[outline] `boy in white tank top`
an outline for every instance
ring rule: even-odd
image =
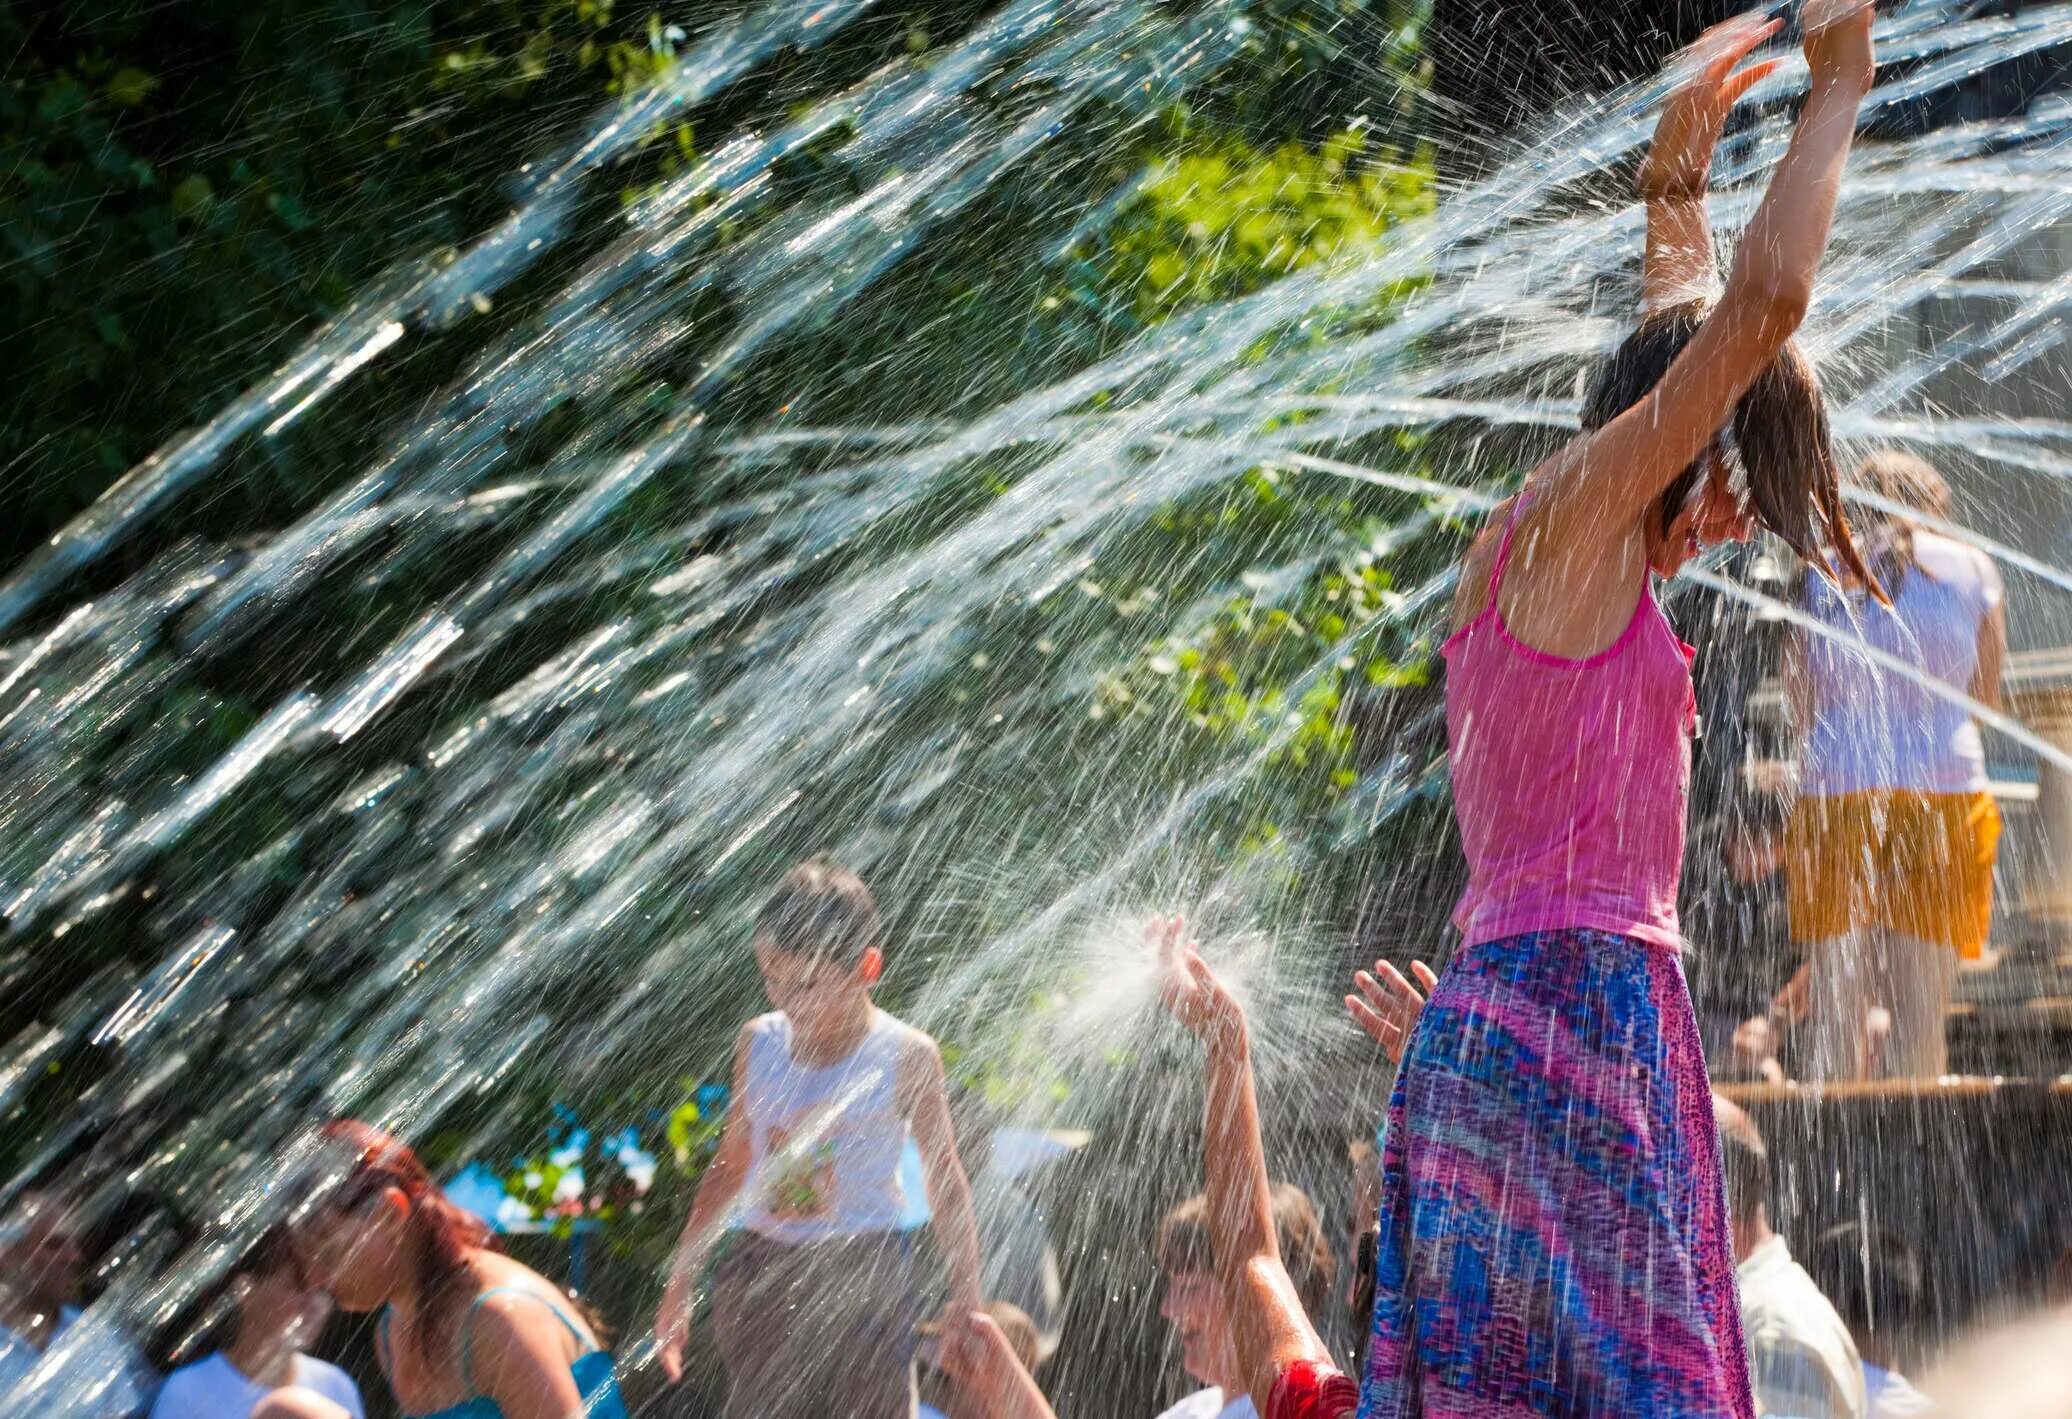
[[[733,1228],[710,1288],[715,1337],[728,1372],[727,1419],[784,1419],[840,1412],[863,1419],[906,1419],[915,1412],[913,1361],[921,1312],[909,1241],[899,1225],[906,1208],[899,1163],[910,1133],[921,1155],[936,1241],[949,1273],[951,1314],[967,1315],[981,1306],[978,1244],[968,1181],[956,1151],[939,1048],[931,1037],[876,1008],[870,995],[883,970],[881,923],[869,890],[855,873],[815,858],[789,872],[758,914],[753,945],[773,1011],[747,1023],[736,1044],[731,1105],[718,1152],[700,1182],[655,1324],[659,1360],[671,1381],[680,1377],[701,1274],[729,1225]]]

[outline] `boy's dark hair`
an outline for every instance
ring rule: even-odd
[[[870,948],[882,945],[882,923],[870,891],[857,873],[817,856],[792,867],[764,903],[756,916],[755,935],[758,943],[784,954],[854,966]]]
[[[1852,1222],[1829,1228],[1816,1239],[1805,1260],[1807,1270],[1853,1334],[1907,1332],[1918,1322],[1923,1293],[1921,1265],[1911,1246],[1896,1232]]]
[[[1841,499],[1839,470],[1819,378],[1796,341],[1790,341],[1736,404],[1730,423],[1758,521],[1813,566],[1828,566],[1821,544],[1833,550],[1846,574],[1884,599],[1883,590],[1856,547]],[[1651,312],[1600,367],[1580,413],[1584,430],[1598,430],[1648,396],[1712,311],[1709,301],[1693,300]],[[1652,511],[1658,531],[1666,531],[1708,468],[1703,454],[1669,483]]]
[[[1271,1211],[1281,1256],[1306,1312],[1318,1316],[1330,1302],[1335,1263],[1316,1210],[1307,1195],[1292,1184],[1276,1183],[1270,1190]],[[1214,1271],[1213,1250],[1205,1195],[1196,1195],[1170,1210],[1160,1224],[1154,1249],[1159,1268],[1168,1275]]]
[[[237,1340],[238,1320],[237,1290],[239,1281],[291,1271],[299,1285],[306,1284],[285,1223],[275,1223],[169,1323],[155,1334],[150,1350],[151,1358],[160,1368],[169,1369],[186,1365],[210,1353],[229,1348]]]

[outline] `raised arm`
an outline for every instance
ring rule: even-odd
[[[938,1363],[956,1386],[955,1401],[951,1407],[959,1419],[1037,1419],[1057,1419],[1051,1406],[994,1321],[982,1311],[951,1317],[944,1330]]]
[[[1745,94],[1775,70],[1780,61],[1768,60],[1736,69],[1747,56],[1782,29],[1782,22],[1753,13],[1737,16],[1709,29],[1677,62],[1684,75],[1667,101],[1648,154],[1637,175],[1637,188],[1646,205],[1647,229],[1642,288],[1643,311],[1650,312],[1715,295],[1719,277],[1712,229],[1706,203],[1713,154],[1729,113]]]
[[[1204,1165],[1206,1208],[1216,1269],[1232,1342],[1253,1403],[1260,1415],[1269,1413],[1271,1396],[1279,1376],[1301,1361],[1329,1366],[1332,1356],[1305,1311],[1280,1252],[1271,1212],[1270,1190],[1249,1051],[1249,1028],[1241,1005],[1204,962],[1193,942],[1183,944],[1184,922],[1155,919],[1149,931],[1158,950],[1163,1002],[1176,1019],[1206,1044]]]
[[[1650,394],[1602,428],[1574,440],[1541,468],[1540,479],[1553,495],[1536,500],[1529,542],[1550,533],[1554,548],[1602,547],[1608,535],[1631,537],[1645,512],[1672,480],[1713,441],[1752,382],[1770,364],[1805,317],[1827,240],[1861,101],[1874,78],[1870,0],[1811,0],[1803,12],[1812,86],[1792,140],[1738,251],[1721,300]]]

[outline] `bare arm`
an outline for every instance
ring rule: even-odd
[[[465,1348],[468,1373],[464,1376],[475,1393],[493,1400],[505,1419],[582,1419],[586,1405],[571,1373],[573,1340],[568,1330],[543,1300],[509,1292],[485,1299],[470,1312]]]
[[[748,1036],[744,1030],[736,1045],[729,1110],[716,1155],[700,1178],[689,1217],[671,1257],[669,1274],[654,1326],[658,1360],[671,1383],[682,1378],[682,1360],[695,1307],[697,1283],[721,1229],[719,1224],[732,1207],[746,1179],[750,1150],[751,1124],[745,1113]]]
[[[1972,698],[1996,711],[2003,709],[2003,679],[2007,648],[2005,612],[2004,602],[1996,602],[1981,624],[1979,633],[1976,666],[1969,692]]]
[[[1806,632],[1794,628],[1786,631],[1782,640],[1780,654],[1780,676],[1789,724],[1802,756],[1806,737],[1814,721],[1815,710],[1813,685],[1807,663]]]
[[[1753,13],[1735,17],[1711,28],[1679,58],[1679,67],[1688,71],[1666,103],[1648,154],[1637,175],[1637,187],[1646,204],[1647,228],[1642,287],[1644,311],[1650,312],[1714,295],[1719,279],[1713,233],[1705,202],[1714,152],[1729,113],[1745,94],[1778,67],[1778,61],[1763,61],[1738,70],[1737,65],[1783,26]]]
[[[940,1050],[925,1034],[901,1061],[900,1093],[922,1160],[935,1235],[950,1274],[952,1314],[975,1311],[982,1302],[980,1255],[969,1182],[959,1157],[947,1103],[947,1092]]]
[[[1233,1027],[1210,1038],[1204,1069],[1206,1126],[1204,1166],[1207,1213],[1212,1227],[1216,1267],[1237,1356],[1256,1410],[1264,1415],[1277,1379],[1299,1360],[1329,1365],[1333,1358],[1304,1308],[1281,1255],[1272,1222],[1269,1183],[1260,1128],[1247,1029],[1241,1010]]]
[[[1642,311],[1649,313],[1713,296],[1718,282],[1716,249],[1709,214],[1703,197],[1673,196],[1648,200],[1646,251],[1643,268]]]
[[[1216,1270],[1232,1341],[1255,1408],[1264,1415],[1278,1377],[1300,1360],[1329,1365],[1333,1359],[1302,1304],[1280,1252],[1272,1220],[1270,1191],[1249,1050],[1249,1032],[1243,1009],[1204,962],[1193,943],[1180,944],[1185,925],[1176,919],[1152,923],[1151,934],[1159,950],[1164,1003],[1180,1022],[1206,1044],[1204,1165],[1206,1206]]]
[[[953,1316],[945,1329],[940,1356],[941,1367],[958,1388],[953,1413],[973,1419],[1057,1419],[1051,1406],[994,1321],[982,1311]]]
[[[1556,549],[1602,548],[1609,533],[1635,538],[1642,515],[1674,478],[1712,442],[1751,383],[1772,361],[1805,317],[1828,236],[1860,104],[1874,76],[1870,7],[1867,0],[1808,35],[1806,46],[1812,71],[1811,90],[1790,145],[1739,248],[1721,301],[1651,394],[1597,431],[1578,437],[1540,469],[1540,477],[1552,495],[1538,499],[1522,526],[1538,525]],[[1831,7],[1817,2],[1807,8],[1808,24]]]

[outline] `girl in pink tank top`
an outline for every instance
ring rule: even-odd
[[[1357,1391],[1301,1310],[1273,1237],[1244,1014],[1172,924],[1162,944],[1162,998],[1208,1046],[1206,1177],[1219,1280],[1239,1365],[1264,1419],[1550,1415],[1754,1419],[1710,1093],[1679,958],[1675,898],[1693,714],[1688,655],[1655,604],[1650,577],[1673,574],[1705,542],[1742,536],[1758,520],[1812,561],[1862,568],[1842,515],[1817,381],[1789,340],[1810,302],[1860,104],[1874,72],[1870,0],[1807,0],[1800,17],[1811,84],[1795,130],[1716,305],[1691,296],[1708,285],[1714,259],[1704,200],[1712,153],[1728,111],[1777,61],[1742,64],[1780,28],[1754,14],[1715,27],[1688,57],[1639,178],[1649,212],[1642,323],[1601,372],[1576,437],[1541,465],[1468,559],[1446,658],[1456,804],[1471,875],[1459,916],[1464,939],[1408,1034],[1353,996],[1354,1015],[1400,1063],[1385,1126],[1371,1337]]]
[[[1651,589],[1709,543],[1743,539],[1758,521],[1812,562],[1864,570],[1846,528],[1818,380],[1790,338],[1808,306],[1860,100],[1872,76],[1869,6],[1834,5],[1804,16],[1813,92],[1716,306],[1703,300],[1714,266],[1703,197],[1713,144],[1732,102],[1775,65],[1737,66],[1778,28],[1747,17],[1709,34],[1666,114],[1640,181],[1649,214],[1642,322],[1602,369],[1582,412],[1583,432],[1536,469],[1467,560],[1445,658],[1453,791],[1470,880],[1455,917],[1463,938],[1408,1041],[1387,1116],[1374,1317],[1359,1416],[1494,1413],[1752,1417],[1708,1083],[1681,964],[1676,904],[1695,713],[1689,648],[1672,631]]]
[[[1690,670],[1694,651],[1673,633],[1642,571],[1637,601],[1624,628],[1609,646],[1581,658],[1551,654],[1520,641],[1505,624],[1501,601],[1524,501],[1514,500],[1491,566],[1486,604],[1444,646],[1453,787],[1471,879],[1453,920],[1468,944],[1563,928],[1599,929],[1670,950],[1679,945],[1676,904],[1695,707]]]
[[[1672,574],[1706,542],[1741,537],[1758,521],[1813,561],[1861,568],[1842,515],[1818,382],[1789,339],[1808,306],[1861,101],[1874,70],[1869,0],[1808,0],[1799,18],[1812,82],[1793,135],[1716,305],[1701,298],[1714,270],[1704,199],[1711,156],[1728,111],[1777,61],[1742,64],[1780,28],[1753,14],[1714,28],[1688,57],[1639,178],[1649,213],[1642,323],[1601,372],[1576,437],[1536,469],[1467,560],[1446,660],[1455,799],[1471,880],[1457,916],[1464,938],[1408,1034],[1354,996],[1347,1003],[1399,1065],[1385,1126],[1372,1329],[1357,1391],[1297,1305],[1265,1211],[1266,1170],[1242,1011],[1170,927],[1163,978],[1168,1006],[1208,1044],[1207,1185],[1219,1276],[1239,1362],[1264,1419],[1549,1415],[1753,1419],[1709,1087],[1679,959],[1675,902],[1693,717],[1689,655],[1656,606],[1650,578]],[[1361,995],[1386,1004],[1384,988],[1365,977]]]

